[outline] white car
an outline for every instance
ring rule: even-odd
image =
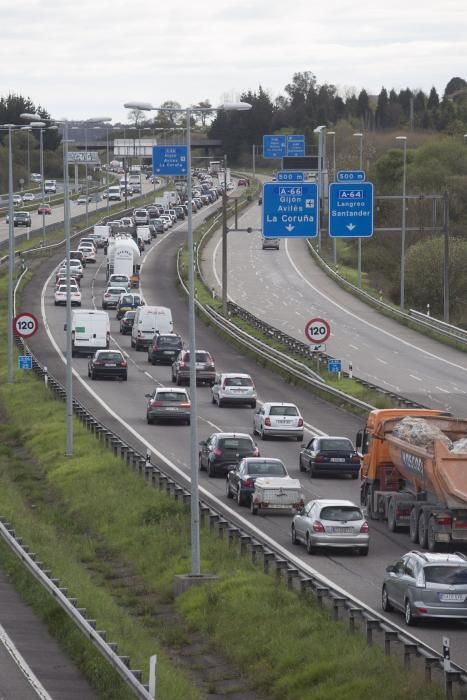
[[[291,403],[273,402],[266,402],[254,414],[253,432],[258,434],[263,440],[269,437],[290,437],[294,438],[298,441],[303,441],[304,429],[304,421],[297,406]]]
[[[96,251],[93,245],[80,245],[77,250],[83,253],[86,263],[91,262],[96,262]]]
[[[74,274],[79,275],[80,279],[83,277],[84,269],[80,261],[76,259],[72,259],[68,262],[70,262],[70,271]],[[68,261],[64,260],[60,263],[59,270],[65,270],[65,275],[66,273],[67,266],[67,262]]]
[[[115,309],[122,294],[126,294],[127,292],[126,288],[113,286],[107,288],[103,295],[102,302],[102,309],[113,308]]]
[[[170,229],[173,225],[173,221],[172,218],[168,215],[161,215],[159,218],[163,220],[168,226]]]
[[[55,289],[56,291],[59,287],[67,284],[67,280],[66,276],[60,276],[56,281],[55,285]],[[75,278],[71,278],[71,283],[70,285],[71,289],[79,289],[79,287],[77,283]]]
[[[21,195],[19,194],[14,194],[12,197],[12,199],[13,205],[17,205],[22,204],[23,200]]]
[[[58,287],[55,291],[54,296],[54,300],[55,306],[62,304],[66,304],[67,298],[67,288],[66,284]],[[75,286],[70,288],[71,305],[81,306],[82,297],[79,289]]]
[[[216,403],[220,407],[228,403],[233,404],[242,404],[249,405],[253,408],[256,408],[257,393],[252,379],[250,375],[242,373],[221,373],[216,375],[215,382],[211,389],[212,393],[212,403]]]
[[[22,198],[24,203],[25,202],[30,201],[34,201],[35,199],[35,197],[33,193],[27,193],[29,192],[25,193],[24,194]]]

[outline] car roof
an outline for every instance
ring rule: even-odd
[[[247,433],[225,432],[216,432],[211,434],[211,437],[216,436],[220,438],[233,438],[235,437],[248,438],[252,441],[252,436]]]
[[[345,499],[312,499],[315,503],[321,506],[327,506],[331,505],[336,506],[349,506],[356,507],[360,509],[362,508],[359,505],[349,500]]]
[[[178,393],[187,394],[187,389],[178,387],[167,386],[163,386],[161,387],[157,387],[155,390],[156,393],[163,391],[163,392],[170,391],[172,394],[173,392]]]
[[[238,372],[234,372],[232,373],[221,373],[221,376],[228,378],[234,377],[251,378],[249,374],[245,373]]]
[[[297,408],[296,404],[283,402],[265,402],[264,404],[263,402],[263,407],[278,406],[290,407],[294,407]]]
[[[250,463],[270,463],[272,462],[279,463],[285,466],[284,462],[280,459],[279,458],[267,457],[245,457],[244,460],[249,462]]]
[[[96,351],[96,354],[112,352],[115,353],[119,353],[123,358],[123,354],[119,349],[115,348],[107,348],[105,349],[100,349]]]
[[[461,553],[441,553],[423,552],[416,550],[412,550],[403,556],[415,555],[422,559],[427,563],[438,564],[462,564],[467,565],[466,557]]]

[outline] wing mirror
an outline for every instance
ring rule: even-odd
[[[393,565],[388,565],[386,568],[386,572],[391,573],[397,572],[396,571],[396,567]]]

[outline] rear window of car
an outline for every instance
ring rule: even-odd
[[[201,363],[205,363],[210,361],[210,357],[207,352],[196,352],[196,362]],[[190,358],[190,353],[188,352],[184,354],[184,358],[183,358],[185,362],[189,362]]]
[[[100,353],[97,357],[97,359],[101,360],[110,361],[121,361],[123,358],[120,352],[104,352],[104,353]]]
[[[291,416],[298,416],[298,409],[294,406],[271,406],[270,408],[269,415],[273,415],[280,416],[284,415]]]
[[[165,391],[163,392],[157,392],[156,395],[157,400],[173,402],[185,402],[189,399],[186,394],[181,392]]]
[[[287,472],[284,465],[278,462],[267,462],[251,463],[247,464],[247,473],[250,475],[255,475],[259,476],[261,475],[282,477],[287,476]]]
[[[118,287],[110,287],[107,289],[107,293],[113,294],[115,295],[119,295],[123,292],[122,288]]]
[[[321,509],[320,518],[324,520],[341,521],[355,521],[362,520],[363,516],[361,511],[359,508],[352,506],[326,506]]]
[[[460,567],[458,566],[428,566],[423,568],[426,583],[434,583],[448,585],[463,585],[467,584],[467,566]]]
[[[230,378],[225,378],[224,382],[224,386],[252,386],[252,382],[251,378],[247,377],[228,377]]]
[[[161,347],[166,346],[178,346],[182,343],[181,342],[180,338],[167,336],[157,336],[156,341],[157,345]]]
[[[327,451],[332,451],[336,450],[345,451],[353,451],[354,449],[352,444],[350,440],[344,439],[324,439],[319,441],[319,446],[320,450]]]
[[[125,276],[119,275],[121,276],[113,276],[112,278],[114,282],[127,282],[128,280],[129,279]]]
[[[134,319],[136,314],[136,311],[128,311],[127,313],[126,311],[124,318],[127,319]]]
[[[224,438],[219,440],[219,446],[224,449],[247,450],[253,450],[253,442],[246,438]]]

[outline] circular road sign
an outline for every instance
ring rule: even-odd
[[[39,325],[37,318],[31,313],[27,312],[24,312],[15,316],[12,322],[13,326],[13,332],[17,335],[21,337],[29,337],[33,335],[37,332]]]
[[[312,343],[316,344],[320,344],[326,342],[330,336],[331,331],[329,322],[321,318],[313,318],[306,324],[305,329],[305,334],[308,340]]]

